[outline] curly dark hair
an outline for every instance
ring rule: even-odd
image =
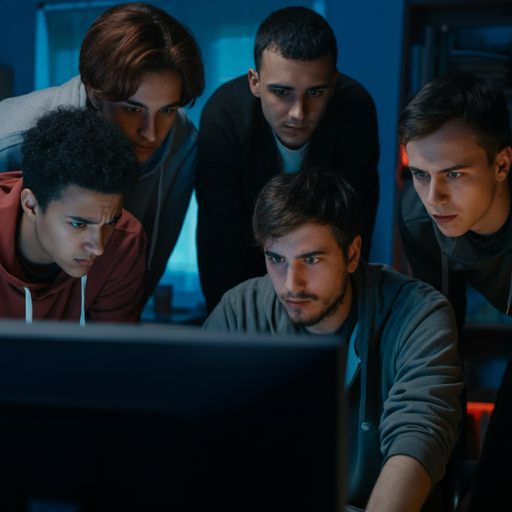
[[[293,6],[275,11],[263,21],[256,35],[254,50],[254,59],[256,68],[259,73],[264,50],[274,51],[287,59],[309,61],[330,55],[333,61],[333,69],[337,65],[337,44],[333,30],[324,18],[316,12],[305,7]]]
[[[22,163],[23,185],[33,192],[43,213],[51,202],[60,199],[65,188],[70,185],[105,194],[117,194],[124,193],[136,182],[141,168],[124,132],[110,121],[87,108],[61,107],[43,115],[34,127],[27,131],[21,149],[23,157]]]
[[[258,195],[253,217],[253,230],[257,243],[261,245],[291,233],[305,224],[312,223],[331,226],[333,235],[347,262],[350,246],[357,235],[361,235],[363,226],[360,202],[354,190],[342,177],[340,173],[317,166],[312,166],[294,173],[286,173],[275,176],[265,186]]]

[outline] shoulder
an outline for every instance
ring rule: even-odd
[[[398,225],[403,238],[412,237],[418,242],[427,240],[435,237],[431,219],[415,189],[412,180],[407,185],[400,195],[397,216]]]
[[[238,310],[241,306],[244,310],[259,309],[263,309],[267,301],[275,296],[275,292],[271,281],[267,273],[265,276],[250,279],[236,286],[224,294],[222,301],[227,306],[234,307]]]
[[[242,119],[253,111],[254,107],[260,105],[260,100],[253,95],[250,90],[247,76],[243,75],[228,82],[220,86],[212,95],[207,102],[203,110],[201,117],[201,124],[206,119],[212,116],[222,116],[217,121],[228,118],[238,119]]]
[[[183,108],[178,108],[177,114],[172,129],[172,137],[169,138],[170,150],[173,154],[187,147],[188,148],[197,145],[198,133],[197,129]]]
[[[421,309],[423,315],[428,316],[428,313],[440,308],[451,312],[450,302],[438,291],[432,286],[424,282],[402,274],[385,264],[365,264],[363,269],[365,276],[365,285],[371,287],[375,293],[377,300],[385,304],[377,304],[376,308],[385,309],[389,308],[391,312],[404,318],[408,316],[418,314]]]
[[[123,208],[122,215],[117,224],[113,234],[107,246],[109,251],[105,251],[105,255],[109,255],[110,257],[115,259],[119,256],[128,253],[132,254],[144,251],[147,243],[146,235],[140,222],[129,212]]]
[[[375,105],[373,99],[370,94],[364,86],[356,80],[342,73],[338,73],[335,91],[332,99],[334,103],[342,107],[353,109],[359,109],[375,111]]]
[[[85,95],[85,89],[78,76],[60,86],[48,88],[17,97],[12,98],[8,98],[0,102],[0,138],[18,132],[25,131],[33,126],[39,117],[48,111],[60,105],[73,105],[77,106],[81,105],[81,100],[85,106],[84,93]]]
[[[270,331],[270,325],[267,319],[268,318],[267,309],[272,307],[275,297],[275,292],[269,277],[265,275],[266,276],[250,279],[236,286],[224,294],[220,302],[205,322],[204,329],[214,329],[235,331],[258,332]]]
[[[406,186],[400,195],[399,204],[399,214],[403,221],[407,223],[420,221],[424,222],[426,221],[431,222],[430,218],[423,204],[414,187],[412,179]]]

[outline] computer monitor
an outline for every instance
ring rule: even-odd
[[[0,510],[29,512],[200,511],[215,509],[225,511],[343,511],[345,490],[345,416],[343,407],[345,350],[338,340],[291,338],[235,334],[207,333],[197,329],[137,326],[91,325],[82,328],[74,324],[40,322],[28,325],[13,321],[0,321]]]

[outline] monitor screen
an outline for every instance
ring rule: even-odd
[[[289,338],[235,334],[206,333],[194,328],[94,325],[81,328],[74,324],[40,322],[28,325],[13,321],[0,321],[0,510],[32,512],[145,511],[204,511],[213,508],[224,511],[343,510],[345,476],[345,416],[343,407],[345,348],[336,340]]]

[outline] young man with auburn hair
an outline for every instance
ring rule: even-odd
[[[246,279],[266,273],[260,251],[253,246],[251,222],[255,198],[264,185],[275,175],[295,171],[310,164],[326,166],[338,170],[355,189],[363,205],[363,257],[368,258],[378,202],[379,184],[377,168],[379,151],[376,113],[373,100],[361,84],[337,71],[337,43],[331,27],[321,15],[304,7],[290,7],[273,12],[261,25],[256,35],[254,50],[255,69],[249,69],[248,75],[237,78],[221,86],[208,101],[202,112],[199,136],[199,161],[196,187],[199,210],[197,238],[200,279],[208,307],[211,311],[227,290]]]
[[[336,336],[348,344],[348,359],[345,386],[350,405],[350,433],[348,502],[350,510],[406,512],[442,510],[440,490],[436,484],[442,477],[451,451],[457,438],[457,424],[461,415],[459,396],[462,387],[460,363],[456,345],[457,333],[452,309],[445,297],[428,285],[399,274],[386,265],[366,264],[361,258],[361,213],[356,194],[339,173],[307,168],[296,173],[276,176],[263,188],[256,203],[253,222],[255,237],[264,249],[268,274],[247,281],[227,292],[204,325],[204,329],[281,335],[292,334],[303,336]]]
[[[162,275],[180,232],[193,189],[197,162],[197,131],[181,107],[194,103],[204,88],[204,74],[200,50],[192,33],[163,10],[148,4],[133,2],[114,6],[99,16],[88,31],[81,45],[79,64],[80,75],[58,87],[53,87],[0,102],[0,172],[20,169],[23,134],[44,112],[66,105],[88,108],[118,125],[126,134],[141,165],[141,172],[136,186],[126,191],[124,207],[141,222],[149,239],[148,256],[144,301],[151,295]]]
[[[512,223],[510,219],[510,185],[509,173],[512,161],[511,136],[508,110],[504,95],[497,85],[464,72],[456,72],[441,77],[426,85],[401,114],[398,125],[398,140],[405,146],[413,178],[402,194],[399,207],[398,222],[404,248],[415,277],[431,284],[445,295],[453,305],[459,327],[463,326],[466,307],[466,284],[470,284],[502,312],[507,313],[512,302]]]
[[[3,225],[0,240],[0,318],[24,318],[28,324],[35,320],[71,320],[84,325],[86,320],[109,322],[139,322],[144,281],[146,238],[141,225],[132,215],[122,209],[124,194],[137,179],[140,168],[128,140],[118,127],[91,111],[69,107],[46,113],[26,135],[21,150],[23,156],[22,171],[0,173],[0,216]]]

